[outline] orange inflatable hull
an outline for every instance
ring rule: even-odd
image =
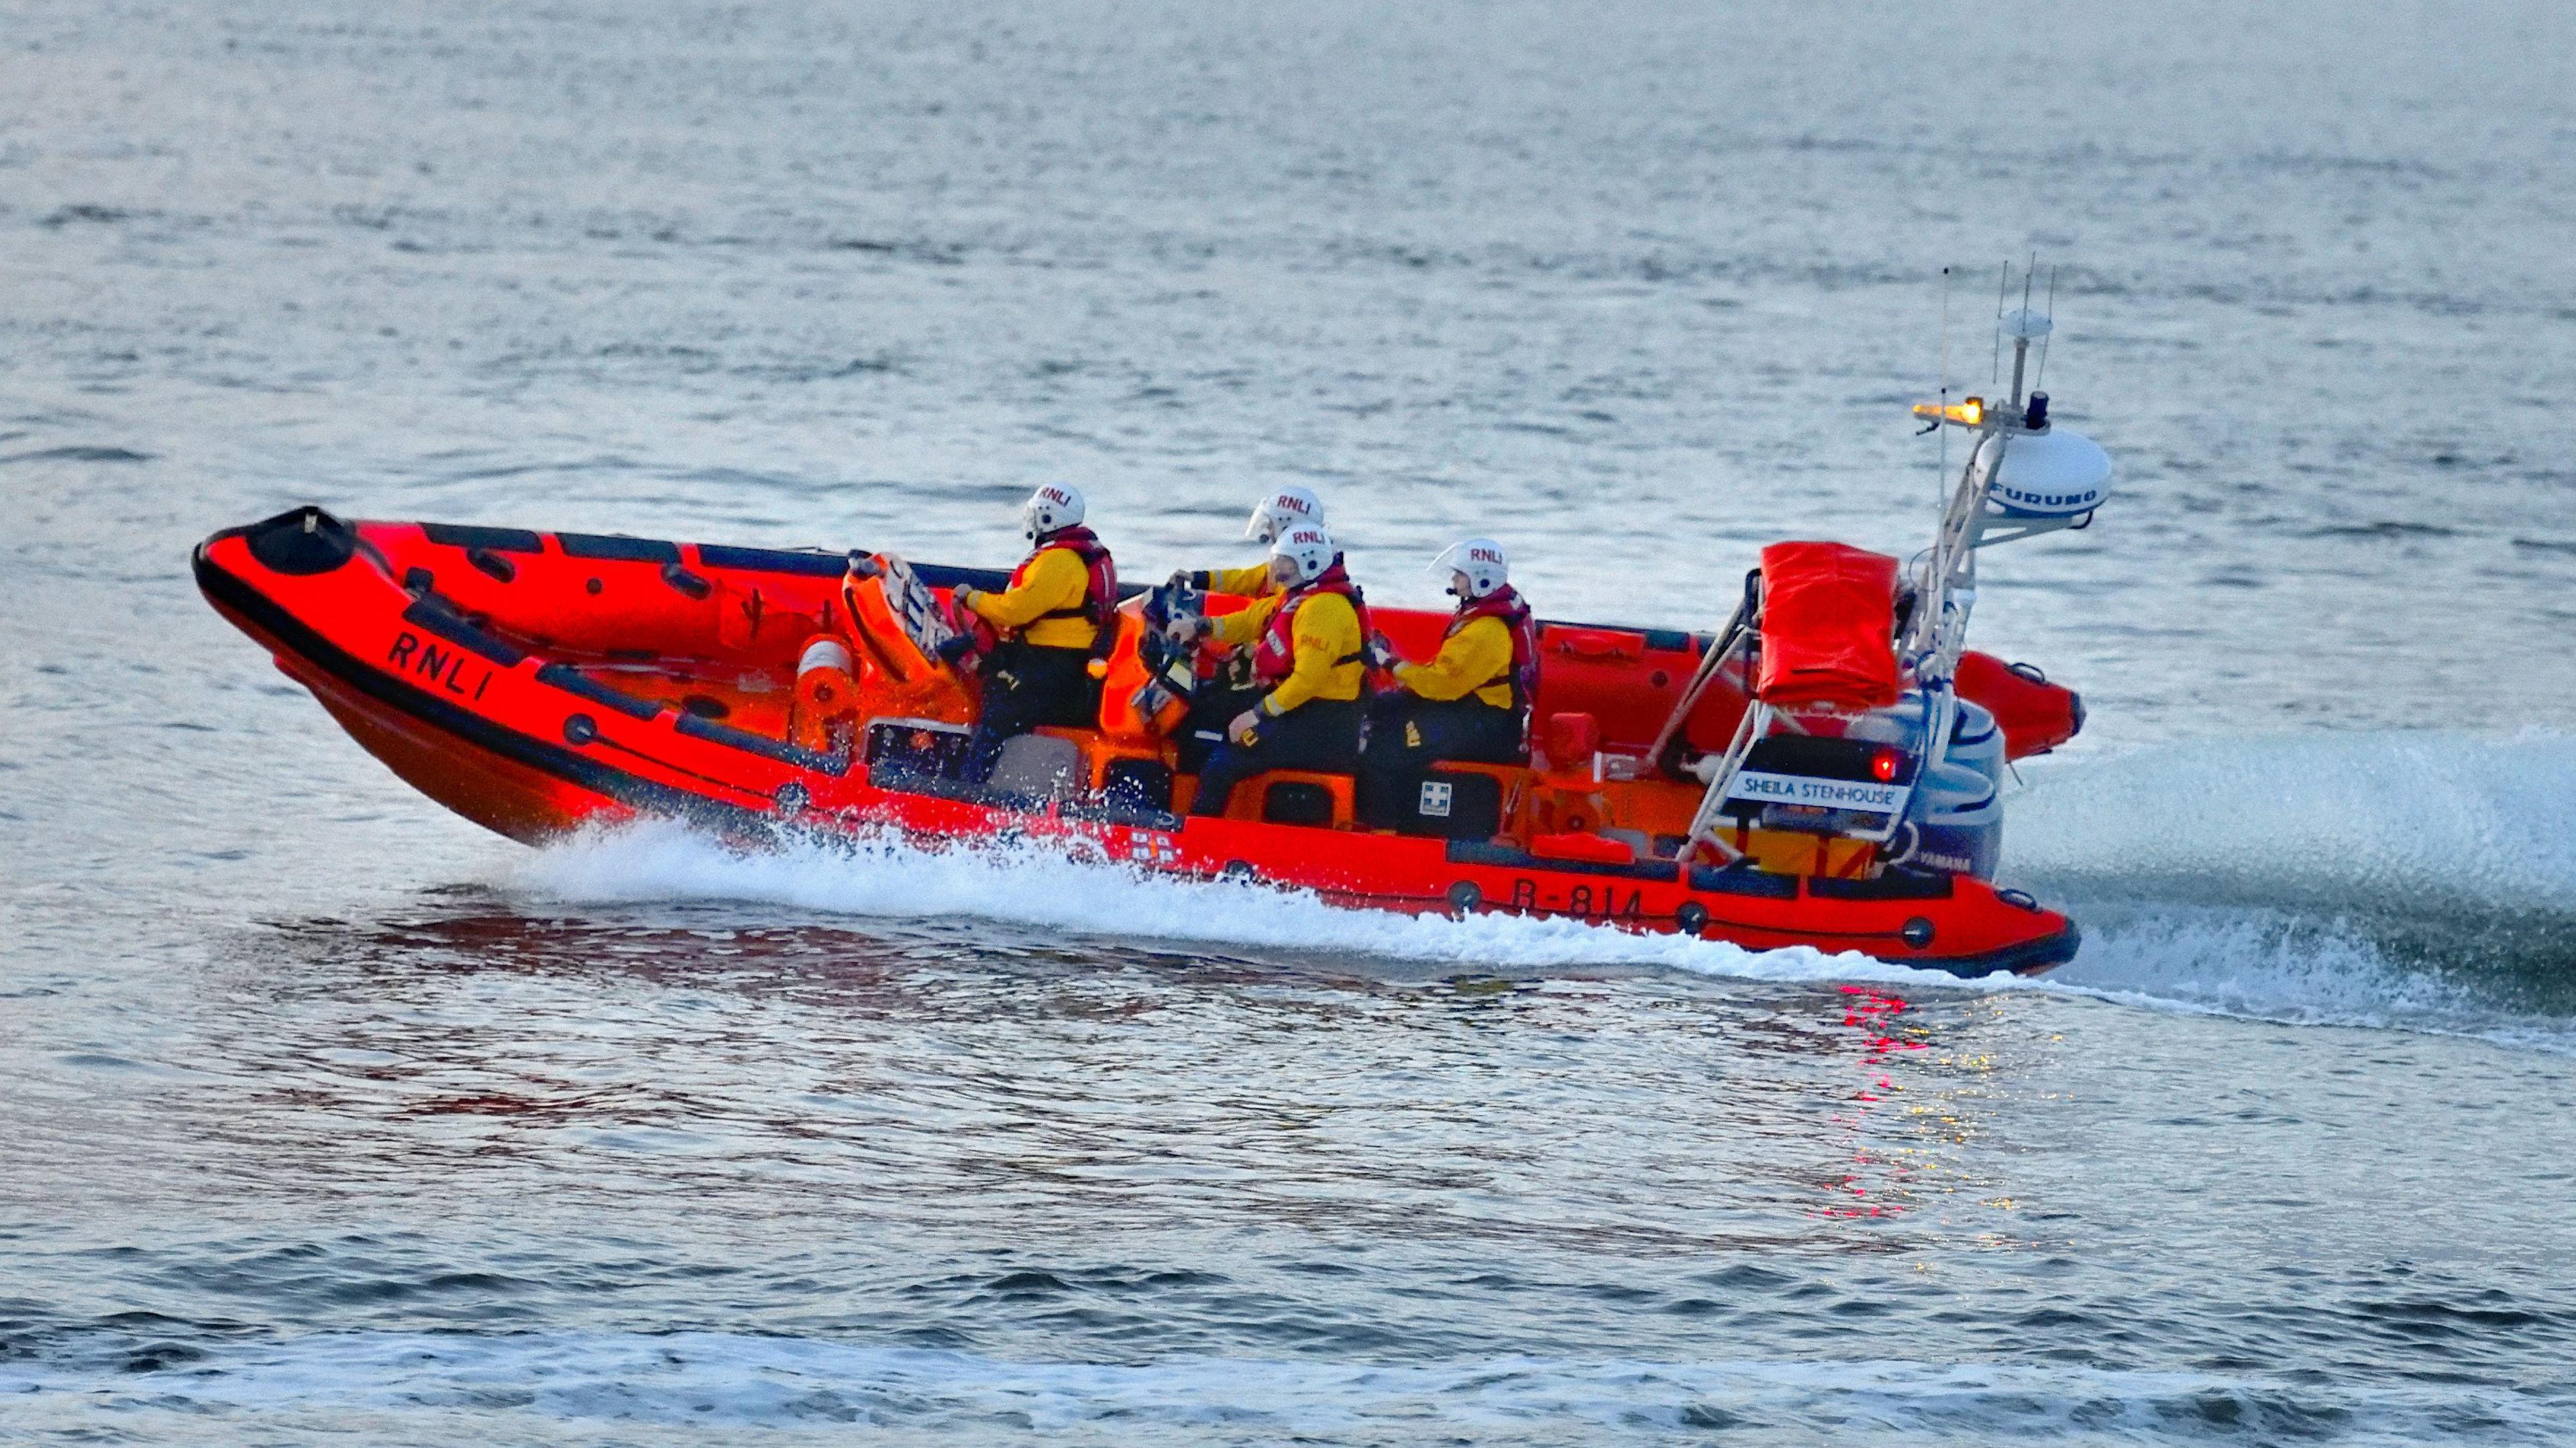
[[[852,628],[841,556],[615,537],[395,522],[342,523],[315,508],[214,534],[195,551],[195,576],[210,602],[310,691],[357,741],[420,791],[475,823],[532,844],[589,824],[661,815],[748,840],[792,829],[893,830],[930,843],[1015,836],[1178,875],[1256,879],[1350,905],[1410,912],[1492,912],[1571,917],[1641,931],[1683,931],[1756,949],[1809,946],[1964,974],[2041,971],[2072,957],[2078,932],[2064,916],[1977,878],[1891,869],[1866,877],[1801,876],[1647,856],[1599,834],[1615,822],[1645,836],[1687,809],[1696,792],[1659,777],[1624,780],[1602,763],[1643,754],[1688,681],[1706,636],[1565,624],[1544,626],[1539,714],[1579,710],[1593,720],[1594,759],[1508,770],[1509,828],[1492,840],[1445,839],[1241,818],[1187,818],[1080,797],[1010,804],[901,786],[856,754],[800,746],[798,661],[808,642]],[[2081,725],[2074,695],[1979,656],[1979,686],[1961,690],[1996,712],[2015,756],[2054,746]],[[1744,704],[1724,680],[1696,708],[1684,736],[1696,750],[1723,749]],[[1444,615],[1377,608],[1378,626],[1417,657],[1436,645]],[[1149,757],[1158,746],[1132,714],[1083,740],[1102,757]],[[916,569],[941,596],[959,582],[998,586],[998,571]],[[1115,664],[1133,672],[1132,635]]]

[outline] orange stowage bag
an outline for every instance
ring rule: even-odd
[[[1762,555],[1762,657],[1756,692],[1761,701],[1784,709],[1828,704],[1842,709],[1892,706],[1899,696],[1898,670],[1892,640],[1897,559],[1830,542],[1783,542],[1766,547]]]

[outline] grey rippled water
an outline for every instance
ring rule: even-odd
[[[0,57],[0,1437],[45,1442],[1277,1441],[2544,1442],[2576,1440],[2576,734],[2576,424],[2576,19],[2557,3],[2078,5],[2018,13],[1875,5],[756,7],[19,2]],[[2061,265],[2049,390],[2125,469],[2100,526],[1994,556],[1980,641],[2081,687],[2093,721],[2016,799],[2005,872],[2086,921],[2085,953],[2048,982],[1964,987],[1885,968],[1508,921],[1402,921],[1015,855],[928,857],[869,842],[750,858],[659,830],[522,852],[413,798],[193,597],[185,551],[205,531],[286,507],[1002,560],[1032,480],[1078,481],[1132,574],[1221,560],[1251,494],[1292,479],[1323,489],[1374,592],[1431,603],[1420,560],[1465,528],[1501,535],[1549,613],[1706,627],[1763,541],[1814,533],[1906,549],[1927,530],[1936,461],[1900,409],[1938,380],[1947,264],[1953,376],[1983,377],[1996,262]]]

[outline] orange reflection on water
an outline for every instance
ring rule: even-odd
[[[1904,1089],[1895,1079],[1891,1063],[1900,1053],[1926,1050],[1926,1042],[1899,1035],[1898,1018],[1910,1008],[1905,999],[1872,987],[1846,984],[1837,988],[1846,998],[1842,1026],[1862,1032],[1860,1064],[1865,1078],[1851,1098],[1862,1105],[1856,1110],[1832,1118],[1853,1133],[1851,1168],[1829,1186],[1837,1200],[1811,1214],[1831,1218],[1863,1218],[1891,1216],[1911,1209],[1901,1180],[1913,1171],[1909,1164],[1882,1156],[1860,1138],[1866,1116],[1878,1102]],[[1883,1174],[1890,1179],[1875,1188],[1879,1199],[1872,1200],[1872,1179]]]

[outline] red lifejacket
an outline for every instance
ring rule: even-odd
[[[1041,536],[1031,554],[1012,572],[1008,587],[1018,588],[1041,555],[1060,548],[1074,551],[1083,561],[1088,572],[1085,596],[1078,604],[1039,615],[1041,619],[1084,617],[1095,625],[1095,636],[1089,653],[1105,659],[1114,649],[1116,638],[1117,579],[1111,554],[1090,529],[1078,525],[1062,528]]]
[[[1484,597],[1461,604],[1444,632],[1444,641],[1478,619],[1495,618],[1505,623],[1511,634],[1512,653],[1508,673],[1514,710],[1526,721],[1534,696],[1539,655],[1537,627],[1528,604],[1507,584]],[[1477,690],[1491,685],[1490,678],[1468,690],[1471,695]]]
[[[1293,619],[1296,612],[1308,598],[1320,593],[1335,593],[1349,600],[1356,614],[1362,646],[1360,651],[1335,660],[1335,667],[1362,660],[1371,631],[1370,619],[1361,591],[1352,581],[1338,556],[1333,564],[1314,581],[1289,590],[1279,608],[1275,611],[1253,653],[1253,671],[1258,682],[1273,687],[1293,673],[1295,659]]]

